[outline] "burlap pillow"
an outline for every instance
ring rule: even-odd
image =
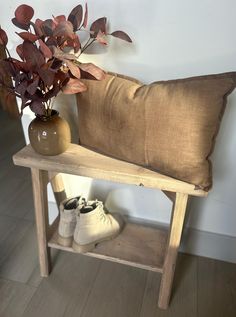
[[[106,79],[100,82],[86,80],[88,91],[77,95],[77,100],[79,115],[79,132],[80,144],[107,155],[141,165],[181,180],[194,184],[200,188],[207,190],[211,187],[212,183],[211,163],[209,157],[213,150],[216,136],[225,107],[227,97],[235,87],[236,79],[236,73],[226,73],[224,74],[195,77],[186,79],[156,82],[149,85],[143,85],[129,78],[112,75],[107,75]]]

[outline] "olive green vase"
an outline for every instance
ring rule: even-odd
[[[71,135],[70,128],[66,120],[60,117],[58,111],[52,110],[51,116],[48,117],[44,116],[40,116],[36,115],[36,117],[30,124],[28,130],[29,135],[30,143],[32,147],[37,153],[48,156],[52,156],[60,154],[64,152],[68,147],[71,141]]]

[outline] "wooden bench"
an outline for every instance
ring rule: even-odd
[[[184,221],[187,202],[189,195],[198,196],[206,196],[207,192],[197,189],[191,184],[168,177],[142,167],[105,156],[89,150],[78,145],[71,144],[66,152],[57,156],[43,156],[36,153],[29,144],[13,156],[14,164],[31,168],[36,221],[40,267],[41,275],[45,277],[49,275],[50,269],[50,248],[55,248],[73,252],[73,248],[60,246],[57,241],[57,230],[59,219],[59,215],[50,227],[49,223],[48,214],[47,185],[50,181],[58,204],[65,198],[65,192],[63,183],[59,173],[65,173],[136,185],[140,185],[151,188],[162,190],[173,203],[172,215],[169,230],[161,228],[155,228],[129,223],[127,223],[123,231],[116,239],[99,244],[92,252],[86,253],[86,255],[117,262],[158,272],[162,274],[160,289],[159,294],[158,306],[163,309],[167,308],[169,303],[176,262]]]

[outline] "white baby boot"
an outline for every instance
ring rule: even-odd
[[[85,204],[85,200],[83,197],[79,196],[78,197],[68,198],[64,200],[60,203],[60,218],[58,230],[58,242],[59,244],[67,247],[72,245],[74,231],[76,226],[76,213],[80,211],[79,210]]]
[[[121,217],[117,214],[113,214],[105,213],[103,207],[103,203],[98,201],[92,201],[94,202],[89,202],[80,209],[80,214],[77,218],[77,222],[76,227],[74,233],[74,239],[72,247],[75,251],[82,253],[88,252],[94,249],[96,245],[100,242],[114,238],[119,234],[123,226],[123,221]]]

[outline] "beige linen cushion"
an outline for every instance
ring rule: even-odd
[[[89,90],[77,95],[77,100],[79,115],[79,134],[80,144],[107,155],[144,166],[175,178],[194,184],[198,187],[207,190],[212,186],[212,179],[211,164],[209,157],[213,150],[220,123],[225,107],[227,97],[235,87],[236,73],[227,73],[223,74],[203,76],[177,80],[155,82],[149,85],[143,85],[137,81],[124,76],[108,74],[103,81],[84,80]]]

